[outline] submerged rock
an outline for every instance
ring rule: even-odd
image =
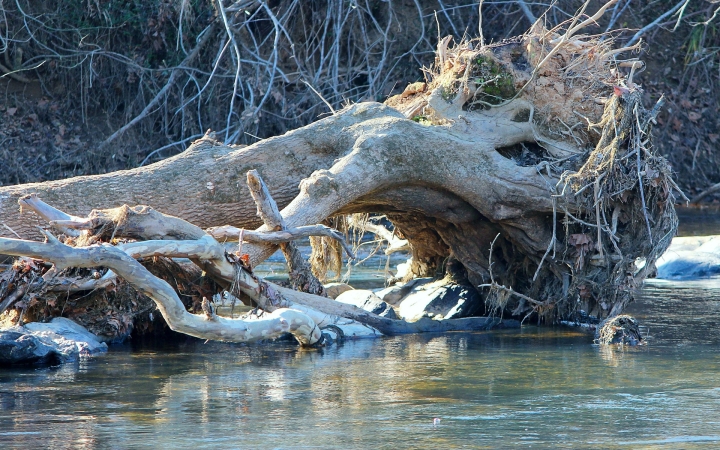
[[[378,315],[391,319],[398,319],[397,315],[392,307],[381,299],[373,292],[369,290],[359,290],[349,290],[339,295],[335,300],[340,302],[353,305]]]
[[[0,366],[23,364],[48,364],[52,365],[74,360],[81,356],[93,356],[107,351],[107,345],[83,327],[66,318],[58,317],[47,323],[30,323],[22,327],[17,326],[6,330],[0,330]]]
[[[661,279],[684,280],[711,277],[720,274],[720,236],[706,236],[704,237],[682,237],[674,238],[669,248],[656,262],[657,278]]]

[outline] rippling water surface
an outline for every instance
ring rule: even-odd
[[[593,347],[591,337],[575,330],[528,327],[512,331],[409,336],[353,341],[321,350],[301,350],[285,342],[259,347],[188,340],[170,345],[159,343],[116,346],[105,356],[53,369],[0,370],[0,449],[27,448],[390,448],[628,448],[720,448],[720,280],[694,282],[649,282],[631,312],[648,328],[648,346],[622,349]]]
[[[106,356],[54,369],[17,369],[0,371],[0,448],[329,448],[497,448],[502,447],[571,448],[712,448],[720,446],[720,338],[717,331],[720,306],[717,281],[691,284],[654,283],[647,287],[636,314],[649,329],[651,337],[649,346],[622,350],[592,346],[590,336],[570,330],[526,327],[519,331],[408,336],[356,341],[322,350],[303,351],[289,344],[246,346],[188,340],[182,344],[114,347]]]

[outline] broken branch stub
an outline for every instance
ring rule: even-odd
[[[280,247],[287,262],[291,282],[296,289],[321,296],[327,296],[323,285],[313,274],[309,265],[302,257],[296,245],[292,241],[280,243]],[[247,174],[247,181],[250,192],[257,205],[258,214],[264,221],[267,228],[274,231],[286,231],[286,226],[278,208],[262,178],[256,170],[250,170]]]
[[[265,231],[240,229],[229,225],[208,228],[206,232],[218,240],[231,241],[238,240],[242,232],[242,240],[246,242],[259,243],[279,244],[310,237],[317,236],[321,236],[328,237],[337,241],[341,244],[347,255],[351,259],[355,259],[355,255],[352,249],[348,244],[343,235],[339,231],[321,224],[286,229],[277,231]]]

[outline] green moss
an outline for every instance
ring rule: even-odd
[[[444,100],[449,102],[453,101],[457,93],[455,88],[453,90],[453,86],[448,86],[444,85],[442,86],[441,87],[441,96]]]
[[[494,60],[485,56],[480,56],[474,61],[475,65],[472,75],[473,79],[479,88],[479,90],[475,97],[476,99],[489,104],[499,104],[505,100],[513,98],[516,93],[515,85],[513,76]]]

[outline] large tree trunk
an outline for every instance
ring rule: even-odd
[[[487,296],[487,305],[522,317],[533,313],[552,319],[571,316],[581,307],[603,315],[619,313],[632,297],[632,290],[652,269],[655,258],[667,247],[676,227],[671,181],[666,163],[651,153],[650,131],[655,112],[646,112],[640,101],[642,91],[628,79],[617,79],[615,55],[630,49],[611,50],[607,41],[575,34],[594,20],[590,18],[560,34],[537,27],[518,40],[490,46],[461,43],[450,49],[446,38],[439,43],[437,65],[429,82],[409,86],[403,95],[388,100],[387,104],[358,103],[304,128],[242,148],[222,146],[208,136],[194,143],[185,153],[151,166],[129,171],[0,189],[0,216],[7,227],[26,239],[37,235],[32,222],[17,213],[17,199],[30,192],[72,214],[86,215],[91,207],[108,208],[128,204],[144,204],[202,227],[229,225],[248,229],[261,225],[244,181],[247,170],[256,169],[266,181],[288,228],[316,224],[336,215],[363,212],[386,213],[413,249],[412,276],[434,275],[449,257],[461,262],[470,281]],[[246,243],[243,248],[254,266],[275,251],[276,245]],[[638,257],[648,260],[644,269],[634,266]],[[12,236],[7,229],[0,229],[0,235]]]

